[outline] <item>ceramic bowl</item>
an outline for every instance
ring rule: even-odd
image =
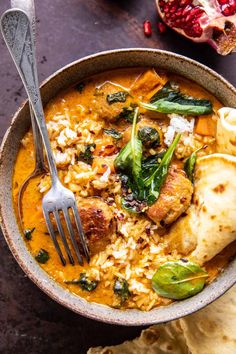
[[[28,129],[30,124],[29,106],[27,101],[15,114],[10,127],[7,131],[1,146],[0,185],[0,201],[2,230],[10,249],[16,260],[28,277],[43,291],[54,300],[77,313],[96,320],[113,324],[128,325],[146,325],[166,322],[195,312],[218,298],[235,283],[236,265],[236,259],[232,261],[220,276],[200,293],[188,299],[174,303],[168,306],[154,309],[149,312],[143,312],[139,310],[125,310],[113,309],[106,306],[94,303],[90,303],[60,286],[40,267],[28,250],[19,229],[14,213],[12,197],[12,177],[14,165],[21,140]],[[116,68],[127,67],[154,67],[167,70],[176,73],[194,81],[205,88],[218,98],[226,106],[236,107],[236,89],[228,82],[215,72],[193,60],[166,51],[146,49],[126,49],[103,52],[81,59],[70,64],[58,71],[47,79],[42,86],[42,96],[44,105],[61,90],[91,75]]]

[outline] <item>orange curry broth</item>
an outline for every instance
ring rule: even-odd
[[[52,243],[43,218],[41,204],[43,195],[38,190],[38,185],[41,177],[37,177],[31,180],[24,193],[22,201],[23,219],[24,227],[28,229],[35,228],[31,240],[26,242],[30,251],[34,256],[42,248],[47,250],[50,255],[49,261],[45,264],[40,265],[46,272],[62,286],[68,289],[74,293],[81,296],[87,300],[112,306],[114,303],[114,295],[112,286],[106,288],[102,280],[95,290],[91,292],[84,291],[77,285],[67,285],[61,281],[60,273],[63,273],[65,278],[69,280],[78,278],[80,273],[85,271],[90,266],[86,264],[82,267],[77,264],[73,266],[68,263],[64,268],[61,263]],[[80,111],[80,107],[90,108],[90,103],[93,98],[95,87],[99,86],[107,80],[125,87],[130,87],[134,81],[145,69],[129,69],[116,70],[97,75],[85,81],[86,85],[84,90],[81,94],[73,87],[61,93],[48,103],[45,109],[46,120],[49,121],[51,116],[62,110],[63,106],[62,101],[66,102],[67,107],[75,114]],[[32,135],[29,136],[30,141],[27,147],[21,146],[16,160],[13,178],[13,198],[17,216],[17,198],[19,188],[23,182],[34,169],[34,153]],[[178,84],[182,92],[195,97],[210,99],[216,111],[222,106],[212,95],[196,84],[176,75],[169,75],[167,76]],[[236,250],[236,242],[233,247],[228,247],[211,261],[206,264],[211,280],[226,266],[230,257],[234,255]],[[161,304],[167,304],[172,301],[167,299],[162,299]],[[215,123],[210,116],[203,119],[210,119],[214,127]],[[107,126],[112,127],[111,122]],[[130,303],[128,307],[133,307]]]

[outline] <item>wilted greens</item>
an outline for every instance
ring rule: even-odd
[[[154,203],[159,196],[160,192],[160,190],[164,182],[168,172],[169,166],[173,156],[173,154],[180,139],[181,135],[181,133],[177,134],[173,142],[170,146],[166,152],[157,168],[154,171],[151,176],[145,179],[144,182],[145,187],[148,189],[147,200],[148,205],[150,205]]]
[[[122,304],[129,298],[131,294],[129,290],[127,281],[125,279],[121,278],[116,278],[113,288],[114,293],[119,296],[121,300],[121,304]]]
[[[85,87],[85,86],[84,82],[79,82],[81,83],[78,83],[75,87],[78,92],[79,90],[79,93],[82,93]]]
[[[88,164],[92,164],[93,158],[93,151],[96,147],[96,144],[92,143],[93,144],[89,144],[85,146],[85,148],[84,152],[80,152],[80,153],[77,158],[79,160],[77,161],[82,161]]]
[[[197,158],[197,152],[207,147],[206,145],[202,147],[193,152],[185,162],[184,167],[185,173],[186,171],[187,176],[192,183],[194,182],[194,171]]]
[[[145,147],[149,148],[153,148],[157,147],[160,143],[160,136],[157,130],[154,128],[146,126],[143,127],[138,130],[138,136],[139,138],[142,142]]]
[[[94,280],[90,280],[86,275],[86,273],[81,273],[79,279],[74,279],[70,281],[65,281],[65,284],[72,284],[79,285],[82,290],[85,290],[89,292],[93,291],[97,286],[98,284],[98,282]]]
[[[120,91],[112,94],[108,94],[106,99],[109,105],[120,102],[125,102],[129,93],[124,91]]]
[[[145,109],[167,114],[173,113],[185,115],[190,115],[195,116],[208,114],[212,113],[212,104],[209,100],[205,99],[199,99],[188,96],[180,92],[178,86],[170,82],[169,81],[166,85],[151,98],[150,103],[141,103],[141,106]]]
[[[40,249],[38,253],[35,257],[35,258],[39,263],[44,264],[48,261],[50,257],[48,252],[44,249]]]
[[[32,238],[32,234],[35,230],[35,227],[31,229],[25,229],[24,231],[24,235],[27,240],[31,240]]]
[[[122,111],[121,111],[118,116],[117,114],[116,120],[118,121],[120,119],[124,119],[128,122],[133,123],[134,116],[135,114],[135,110],[136,106],[135,105],[131,105],[128,107],[123,107]]]
[[[166,262],[157,270],[152,279],[152,286],[155,291],[160,295],[167,298],[178,300],[184,299],[192,296],[200,292],[203,288],[205,284],[208,277],[208,273],[202,268],[198,264],[185,260],[180,260],[178,261]]]
[[[105,129],[103,130],[105,134],[113,137],[113,138],[118,140],[119,139],[122,137],[122,133],[121,133],[115,129],[113,128],[109,129]]]
[[[165,180],[174,151],[180,138],[180,134],[177,134],[173,142],[164,155],[156,155],[155,157],[143,158],[142,141],[137,133],[136,128],[138,113],[138,108],[136,108],[132,129],[131,138],[128,144],[123,147],[114,162],[115,167],[121,176],[123,197],[122,198],[122,207],[129,212],[140,213],[144,211],[147,206],[153,204],[159,196],[160,190]]]

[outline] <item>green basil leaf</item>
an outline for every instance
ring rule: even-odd
[[[196,163],[197,157],[197,152],[207,147],[206,145],[202,147],[193,152],[185,162],[184,167],[185,173],[186,171],[187,176],[192,183],[194,182],[194,171]]]
[[[184,261],[180,260],[178,261],[166,262],[157,270],[152,279],[152,288],[160,295],[167,298],[178,300],[184,299],[192,296],[200,292],[203,288],[205,284],[208,277],[208,273],[202,268],[198,264],[188,261]]]
[[[86,275],[86,273],[81,273],[79,279],[74,279],[70,281],[64,281],[65,284],[70,284],[79,285],[81,289],[86,291],[90,292],[96,289],[98,282],[94,280],[90,280]]]
[[[116,158],[114,162],[115,168],[119,171],[123,171],[128,172],[125,174],[132,175],[135,181],[138,179],[141,171],[142,149],[142,144],[141,140],[137,137],[136,128],[138,113],[138,109],[136,109],[134,118],[133,123],[131,135],[131,139],[128,144],[123,147]]]
[[[117,92],[113,94],[108,94],[106,99],[109,105],[120,102],[126,102],[127,97],[129,94],[130,93],[123,91],[119,91],[121,92]]]
[[[181,135],[181,133],[177,134],[174,140],[166,152],[161,162],[151,176],[150,176],[144,180],[144,185],[149,188],[149,190],[147,198],[148,205],[152,204],[156,201],[159,196],[161,188],[164,182],[168,172],[169,166],[173,156],[173,154],[180,139]]]

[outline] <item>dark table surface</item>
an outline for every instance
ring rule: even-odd
[[[40,81],[64,65],[86,55],[103,50],[126,47],[145,47],[166,49],[195,59],[209,66],[229,80],[232,84],[236,85],[236,54],[225,57],[221,57],[206,45],[195,45],[169,30],[163,35],[157,33],[155,26],[157,18],[155,9],[154,0],[49,0],[36,0],[37,24],[37,49],[39,65],[39,75]],[[7,354],[33,354],[44,353],[57,354],[61,351],[65,354],[83,354],[91,346],[100,345],[115,344],[139,335],[141,329],[136,327],[128,327],[112,326],[87,319],[73,313],[54,302],[37,288],[24,274],[13,258],[1,233],[0,238],[1,255],[0,260],[0,354]],[[0,87],[1,91],[0,112],[1,123],[0,134],[1,140],[10,123],[12,115],[25,98],[25,92],[1,37],[0,50]],[[142,29],[142,24],[145,19],[150,19],[154,25],[152,38],[145,38]],[[10,1],[6,0],[0,0],[0,14],[8,8]]]

